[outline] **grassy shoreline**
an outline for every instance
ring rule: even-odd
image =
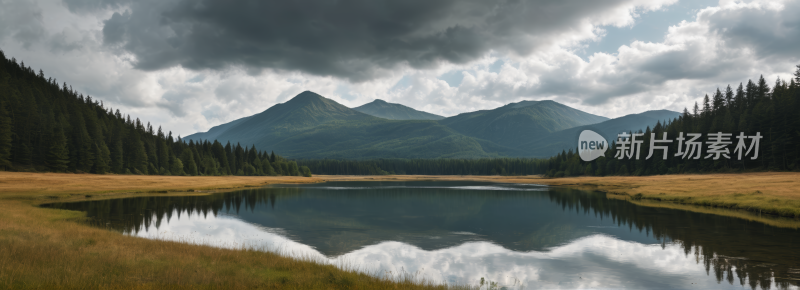
[[[272,253],[247,250],[233,250],[130,237],[114,232],[92,227],[80,222],[86,215],[79,212],[40,208],[39,203],[115,198],[145,195],[198,195],[275,184],[338,181],[420,181],[424,180],[455,181],[462,180],[515,183],[532,183],[574,187],[606,192],[609,197],[627,199],[639,205],[675,208],[753,220],[781,227],[800,228],[800,173],[769,173],[682,175],[642,177],[587,177],[547,179],[535,176],[375,176],[255,177],[187,177],[0,172],[0,226],[0,288],[199,288],[234,287],[238,288],[337,289],[413,289],[446,288],[441,286],[415,284],[411,281],[394,282],[351,271],[285,257]],[[755,214],[759,212],[794,217],[789,219],[777,219]]]
[[[687,206],[682,209],[702,212],[702,208],[716,208],[750,212],[759,215],[770,215],[795,219],[800,219],[800,173],[790,172],[777,172],[773,173],[715,174],[695,175],[672,175],[637,177],[584,177],[551,179],[545,183],[552,185],[562,185],[604,191],[609,196],[617,195],[646,206],[662,206],[668,204],[698,206],[697,211]]]
[[[86,213],[37,207],[44,202],[115,198],[145,195],[181,195],[210,194],[214,192],[261,186],[265,184],[321,182],[317,179],[297,177],[167,177],[20,173],[0,172],[0,270],[0,289],[62,289],[170,289],[225,288],[248,289],[255,288],[280,289],[446,289],[446,286],[415,283],[412,279],[392,281],[349,270],[251,249],[232,250],[174,242],[130,237],[117,232],[92,227],[82,222]]]
[[[638,177],[630,176],[547,178],[536,176],[374,176],[370,177],[352,176],[321,176],[322,181],[395,180],[464,180],[515,183],[544,184],[554,186],[565,186],[584,190],[605,192],[609,198],[625,199],[644,206],[673,207],[697,212],[710,213],[709,208],[719,209],[714,214],[739,217],[767,222],[770,216],[788,218],[800,221],[800,172],[762,172],[756,173],[706,174],[667,175]],[[729,213],[720,210],[730,210]]]

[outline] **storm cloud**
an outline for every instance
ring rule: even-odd
[[[568,0],[520,0],[516,1],[450,0],[437,1],[417,0],[394,1],[380,0],[223,1],[216,0],[178,0],[174,1],[99,2],[68,1],[70,9],[78,11],[108,7],[127,7],[104,22],[103,30],[104,44],[135,55],[135,68],[151,71],[177,66],[193,69],[221,69],[231,66],[242,66],[252,69],[296,70],[315,75],[337,77],[359,82],[373,79],[402,64],[417,69],[433,68],[442,63],[463,64],[481,57],[490,51],[525,56],[541,48],[568,41],[593,37],[593,25],[623,24],[630,19],[615,17],[620,13],[628,16],[634,6],[643,9],[661,6],[657,1],[608,0],[596,1]]]
[[[377,98],[445,116],[502,106],[514,101],[552,99],[578,109],[612,118],[653,109],[683,110],[718,88],[763,76],[771,83],[778,77],[788,81],[800,60],[800,0],[706,0],[526,1],[320,1],[234,1],[194,0],[0,0],[0,47],[5,54],[72,86],[109,106],[172,130],[177,135],[186,135],[262,111],[307,89],[354,108]],[[644,32],[651,35],[646,42],[635,39]]]

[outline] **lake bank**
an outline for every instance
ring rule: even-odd
[[[608,196],[628,199],[641,194],[634,203],[650,206],[684,205],[671,201],[714,200],[722,201],[743,200],[758,206],[777,204],[790,209],[798,202],[797,184],[800,174],[782,173],[687,175],[644,177],[593,177],[546,179],[534,176],[345,176],[285,177],[189,177],[109,175],[45,174],[0,172],[0,220],[9,222],[0,223],[0,260],[8,261],[0,265],[0,284],[20,288],[34,288],[58,284],[94,288],[110,286],[148,288],[162,288],[164,282],[179,287],[202,287],[331,288],[394,288],[397,284],[354,272],[342,271],[332,266],[300,261],[270,253],[223,249],[163,241],[132,238],[116,232],[95,228],[79,222],[86,216],[79,212],[39,208],[35,205],[56,201],[71,201],[129,197],[147,195],[206,195],[210,193],[285,183],[316,183],[330,181],[379,181],[466,180],[517,183],[533,183],[575,187],[608,192]],[[404,288],[426,288],[409,282],[398,286]],[[768,223],[770,219],[754,217],[758,221]],[[722,215],[730,215],[723,212],[705,212]],[[703,208],[684,208],[702,212]]]
[[[782,227],[797,227],[800,214],[800,172],[776,172],[721,174],[666,175],[637,177],[629,176],[548,178],[537,176],[460,176],[444,175],[436,176],[402,175],[364,176],[318,175],[313,177],[277,176],[168,176],[112,175],[0,172],[0,199],[21,200],[35,205],[56,200],[60,201],[117,198],[139,195],[203,195],[216,192],[259,187],[271,184],[316,183],[331,181],[481,181],[507,183],[542,184],[554,186],[564,186],[585,190],[606,192],[608,197],[625,199],[644,206],[671,207],[686,210],[744,218]],[[789,218],[788,223],[774,221],[775,216]]]
[[[622,198],[646,206],[663,206],[670,204],[719,208],[733,210],[741,210],[754,213],[793,218],[800,218],[800,172],[764,172],[760,173],[663,175],[655,176],[626,176],[543,178],[539,176],[400,176],[396,175],[378,176],[319,176],[324,181],[403,181],[426,180],[452,181],[463,180],[511,183],[540,184],[555,186],[564,186],[584,190],[605,192],[611,198]],[[681,209],[709,213],[706,209],[694,209],[690,207],[681,207]]]
[[[351,288],[372,289],[446,289],[444,286],[419,285],[408,280],[400,282],[381,279],[355,271],[342,270],[333,266],[286,257],[273,253],[250,249],[232,250],[178,242],[133,238],[118,232],[90,226],[84,222],[86,214],[82,212],[42,208],[37,206],[46,202],[129,197],[149,194],[168,195],[183,195],[206,194],[210,191],[262,186],[266,182],[293,183],[307,181],[301,178],[213,177],[181,177],[45,174],[0,172],[0,260],[0,288],[25,289],[29,288],[132,289],[179,289],[232,288],[243,289],[256,288],[279,289],[347,289]]]

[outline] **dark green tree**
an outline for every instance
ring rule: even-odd
[[[10,169],[12,164],[11,162],[12,134],[12,121],[10,115],[8,111],[5,107],[5,103],[0,98],[0,168],[5,169]],[[2,83],[0,83],[0,88],[2,88]]]
[[[67,148],[67,139],[64,134],[62,129],[58,126],[55,130],[47,155],[47,164],[49,168],[53,171],[58,172],[66,172],[68,168],[70,159],[69,158],[69,152]]]
[[[110,171],[110,164],[111,162],[110,151],[103,141],[101,140],[99,144],[95,146],[95,153],[96,159],[94,165],[93,173],[104,174]]]
[[[312,174],[309,168],[310,167],[305,166],[301,166],[300,169],[304,177],[312,177]]]
[[[180,158],[181,163],[182,162],[183,166],[183,170],[189,175],[198,175],[198,169],[196,164],[194,160],[194,155],[191,148],[186,149],[188,150],[184,150]]]

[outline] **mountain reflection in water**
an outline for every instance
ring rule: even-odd
[[[339,182],[313,185],[282,186],[202,196],[168,197],[141,197],[48,205],[53,207],[86,211],[93,222],[137,236],[208,244],[224,247],[257,246],[382,273],[404,271],[442,282],[475,284],[482,276],[508,286],[521,283],[527,288],[737,288],[797,288],[800,277],[800,230],[779,228],[734,218],[667,209],[642,207],[595,193],[567,189],[528,185],[452,182]]]

